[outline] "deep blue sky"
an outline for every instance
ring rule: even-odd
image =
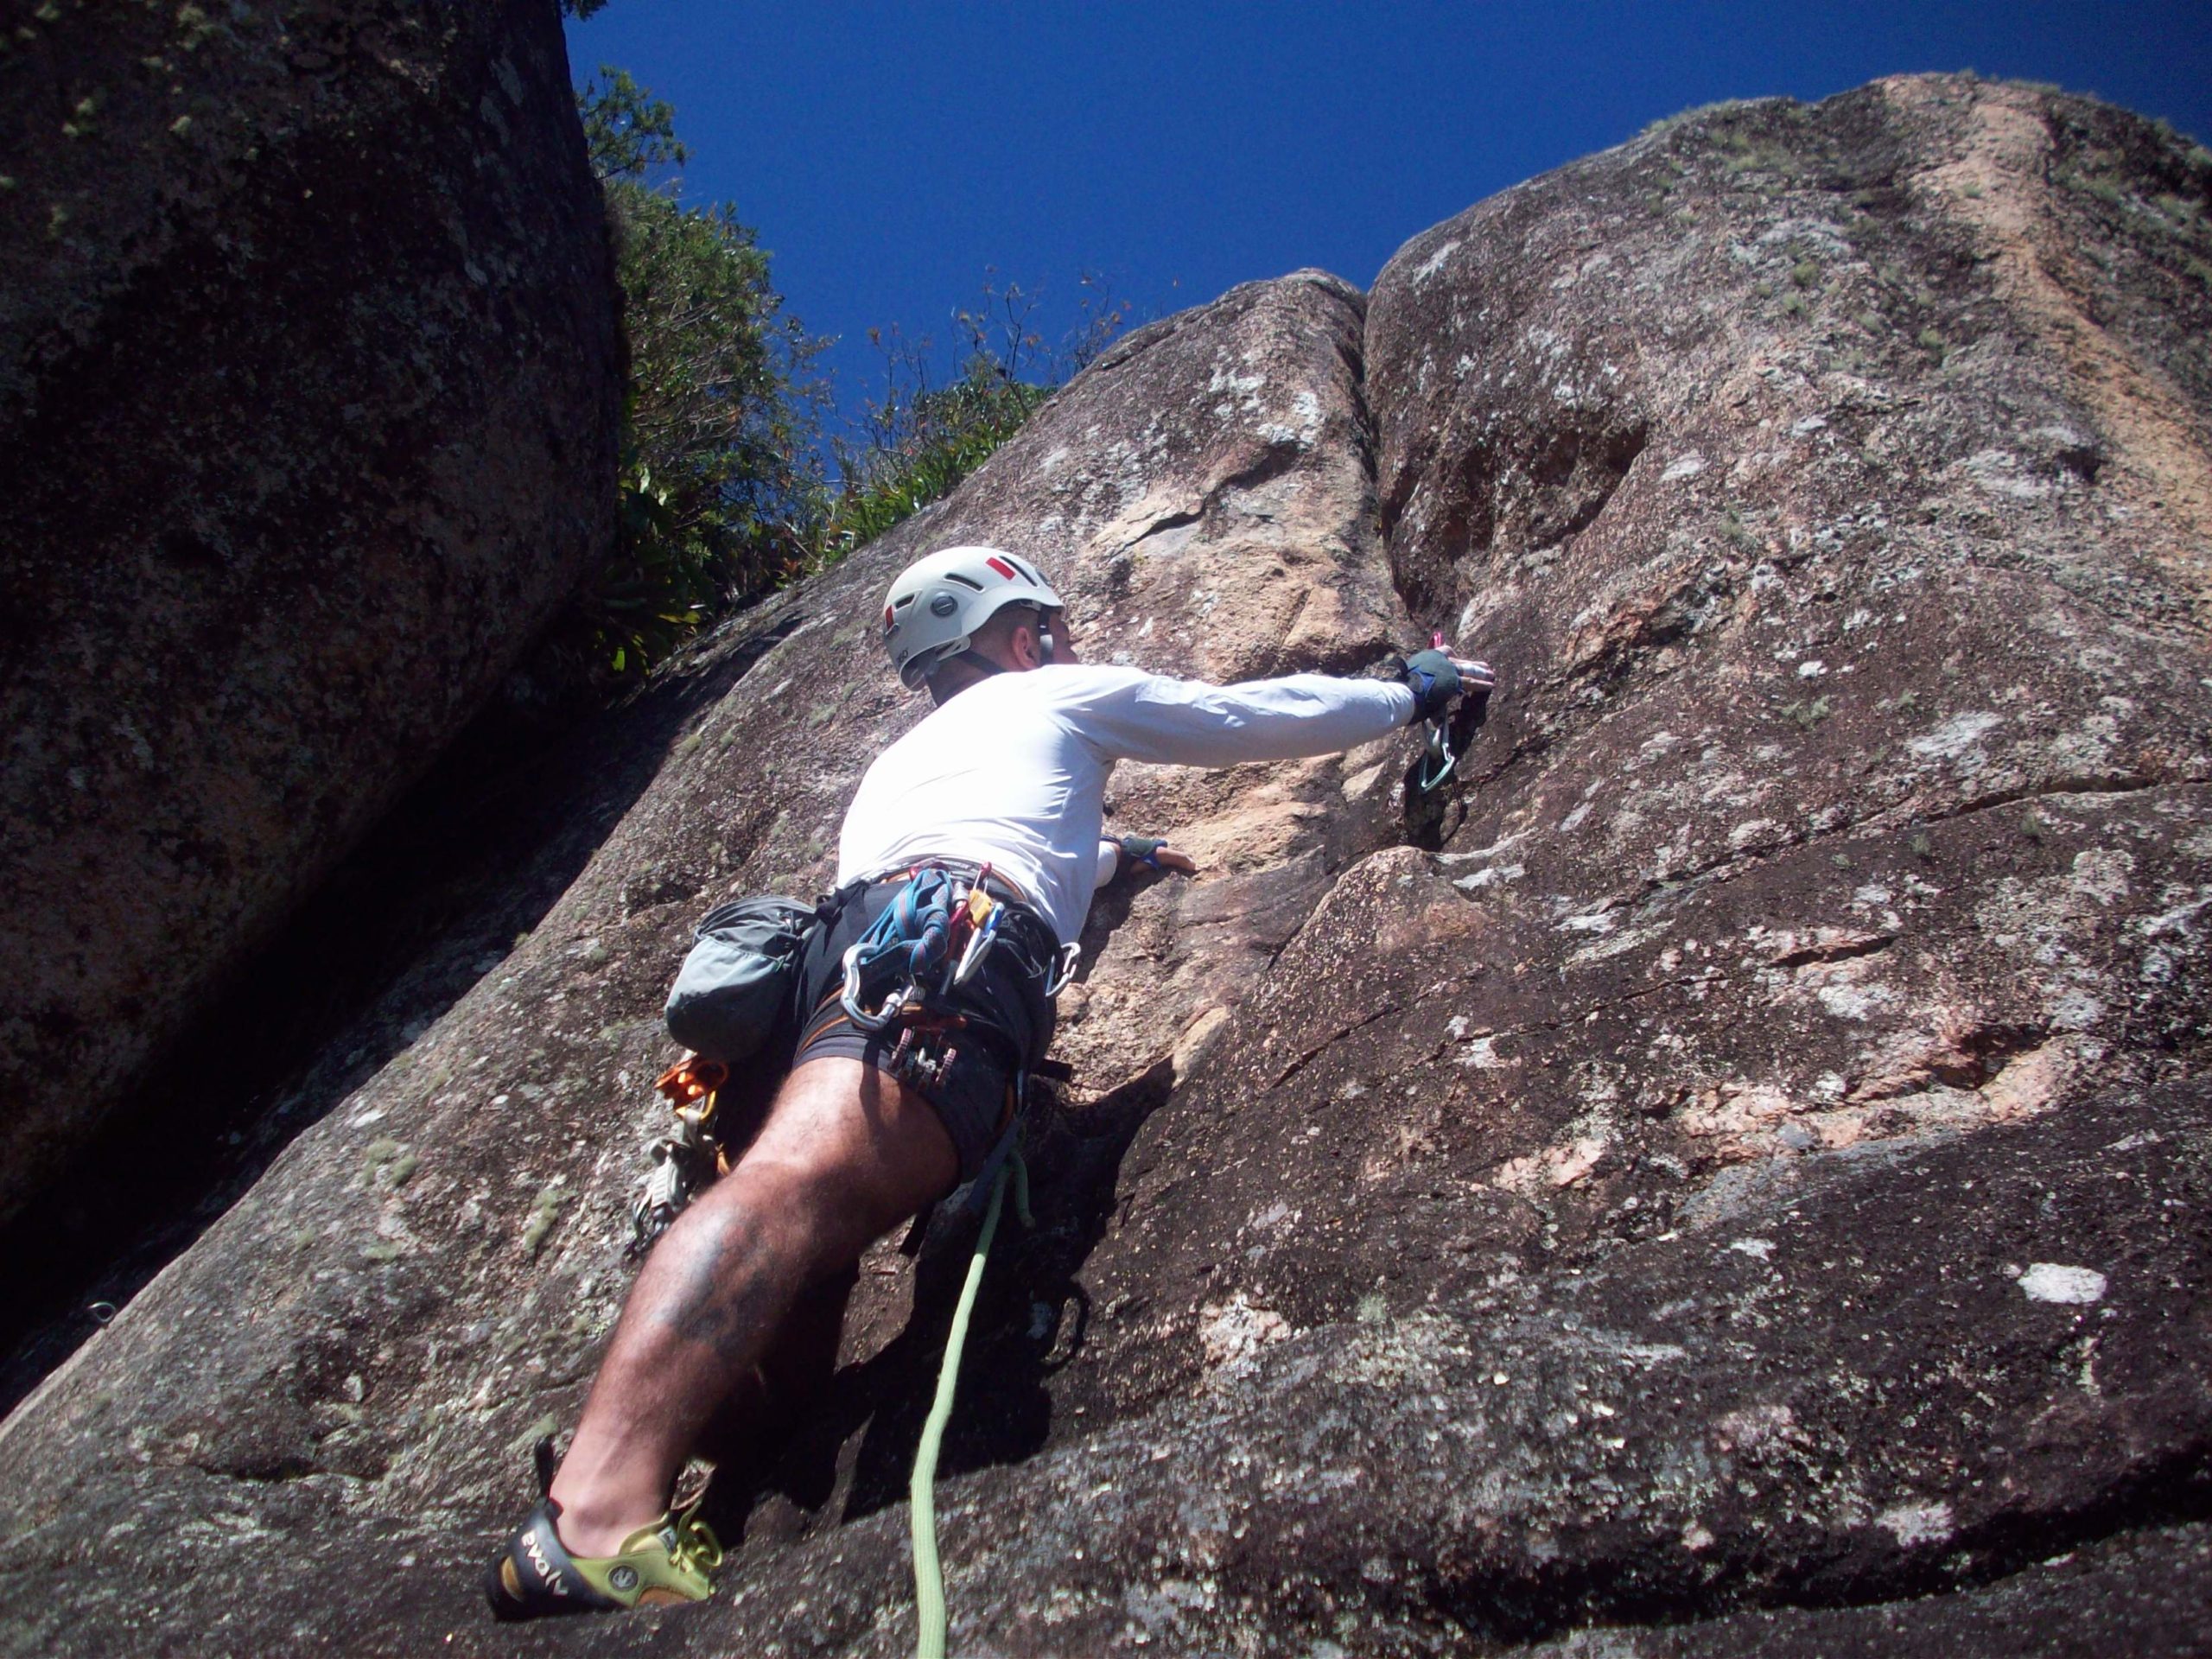
[[[842,338],[828,357],[849,409],[876,373],[865,330],[892,323],[946,340],[950,312],[978,298],[987,268],[1046,293],[1049,334],[1070,326],[1079,272],[1103,272],[1141,319],[1211,299],[1236,283],[1318,264],[1364,286],[1402,241],[1499,188],[1631,136],[1649,121],[1705,101],[1782,93],[1813,99],[1893,72],[1968,68],[2092,92],[2212,139],[2212,3],[1353,3],[1082,4],[1071,0],[988,3],[747,4],[738,0],[615,0],[568,32],[575,75],[613,63],[672,103],[693,157],[682,188],[688,201],[731,200],[773,254],[776,285],[810,330]]]

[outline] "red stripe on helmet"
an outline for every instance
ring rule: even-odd
[[[1006,562],[997,557],[989,557],[986,562],[988,567],[1009,582],[1020,580],[1018,572]]]

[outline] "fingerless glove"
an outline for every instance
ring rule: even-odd
[[[1158,855],[1159,851],[1168,845],[1167,840],[1133,835],[1125,835],[1118,838],[1118,846],[1125,859],[1147,864],[1156,869],[1160,868]]]
[[[1446,652],[1432,648],[1414,654],[1406,660],[1402,679],[1415,696],[1418,719],[1434,719],[1443,715],[1462,690],[1461,677]]]

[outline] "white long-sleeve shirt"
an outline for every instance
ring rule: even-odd
[[[1096,887],[1114,868],[1101,855],[1103,795],[1113,766],[1121,760],[1207,766],[1317,755],[1350,748],[1411,722],[1414,696],[1402,683],[1304,674],[1223,687],[1154,676],[1127,667],[1049,664],[1025,672],[1001,672],[963,690],[884,752],[868,769],[842,823],[838,884],[932,855],[988,863],[1026,893],[1063,942],[1078,938]]]

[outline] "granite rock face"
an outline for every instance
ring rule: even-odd
[[[63,3],[22,16],[0,64],[0,722],[8,747],[0,787],[0,1213],[49,1173],[233,968],[472,712],[611,536],[620,361],[602,215],[573,110],[558,17],[549,0],[451,9],[321,2],[260,9]]]
[[[938,1497],[957,1651],[981,1655],[2198,1651],[2212,1634],[2183,1585],[2212,1549],[2212,1128],[2202,920],[2212,906],[2205,617],[2209,169],[2149,124],[2081,99],[1946,78],[1703,112],[1496,198],[1408,244],[1366,296],[1306,272],[1154,326],[1091,368],[947,503],[733,627],[677,680],[697,709],[652,785],[541,925],[409,1052],[299,1138],[252,1193],[0,1427],[0,1601],[22,1645],[46,1650],[903,1653],[912,1643],[904,1476],[974,1217],[941,1213],[912,1266],[887,1243],[864,1262],[837,1374],[805,1394],[750,1480],[727,1471],[714,1518],[741,1546],[712,1607],[512,1634],[481,1613],[472,1570],[527,1498],[522,1447],[575,1414],[625,1285],[623,1203],[655,1122],[658,995],[695,914],[728,893],[817,886],[859,771],[920,708],[852,665],[891,573],[933,544],[997,539],[1033,552],[1070,593],[1086,655],[1217,676],[1359,664],[1438,626],[1501,665],[1497,705],[1442,812],[1403,797],[1411,739],[1301,766],[1118,774],[1113,822],[1175,836],[1207,868],[1101,896],[1058,1048],[1075,1071],[1030,1142],[1039,1227],[1000,1246],[971,1340]]]

